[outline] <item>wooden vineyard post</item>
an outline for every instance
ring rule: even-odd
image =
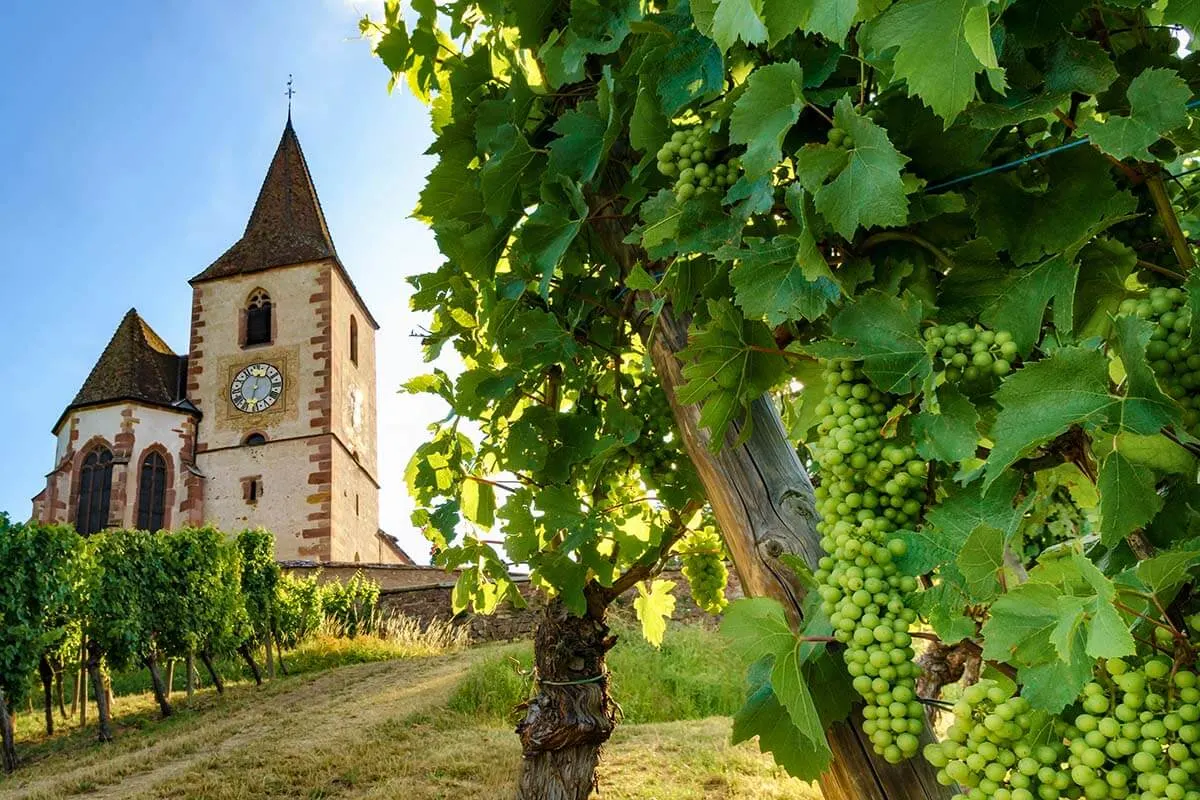
[[[786,433],[779,415],[769,395],[757,399],[751,408],[752,434],[742,446],[732,446],[738,430],[730,431],[728,443],[715,455],[709,448],[709,434],[699,426],[699,406],[680,406],[675,395],[683,380],[677,354],[687,345],[687,326],[667,309],[657,317],[651,347],[652,360],[670,402],[687,451],[699,475],[747,595],[774,598],[783,604],[794,624],[800,623],[803,591],[780,560],[781,554],[799,555],[813,569],[821,556],[813,487]],[[861,730],[861,718],[856,710],[852,718],[827,731],[834,758],[829,770],[819,781],[826,800],[948,800],[954,791],[937,783],[932,769],[921,756],[893,766],[875,753]]]

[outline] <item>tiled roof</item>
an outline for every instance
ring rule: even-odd
[[[182,397],[182,378],[186,373],[187,357],[175,354],[169,347],[138,314],[136,310],[130,308],[76,396],[55,425],[55,431],[69,411],[82,407],[127,400],[167,406],[175,405]]]
[[[217,260],[193,279],[193,283],[216,279],[278,267],[336,257],[336,252],[299,142],[289,116],[288,121],[263,183],[243,236]]]

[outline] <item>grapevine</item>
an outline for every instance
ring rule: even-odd
[[[739,176],[740,164],[737,158],[720,158],[723,149],[718,143],[715,137],[701,126],[695,126],[675,131],[657,152],[657,168],[662,175],[675,179],[673,190],[678,201],[683,202],[698,194],[709,192],[720,192],[736,183]]]
[[[701,609],[710,614],[720,614],[728,604],[725,595],[728,573],[724,560],[724,549],[719,535],[714,527],[706,526],[697,530],[692,530],[676,544],[674,549],[682,557],[682,572],[688,583],[693,600]]]

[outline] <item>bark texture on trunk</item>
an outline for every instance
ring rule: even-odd
[[[6,701],[3,690],[0,690],[0,765],[5,773],[10,773],[15,770],[17,763],[15,747],[15,736],[12,715]]]
[[[289,674],[284,660],[282,647],[280,642],[277,638],[275,641],[275,645],[277,657],[277,661],[280,672],[285,676]]]
[[[268,637],[265,644],[265,655],[266,671],[268,679],[274,680],[276,676],[275,663],[271,641]]]
[[[189,651],[185,659],[186,679],[185,684],[187,697],[192,697],[195,691],[196,681],[196,677],[195,658],[194,653]]]
[[[174,689],[175,675],[177,660],[173,658],[168,660],[165,679],[165,689],[167,698],[169,699]]]
[[[243,643],[238,649],[239,654],[241,655],[248,666],[257,685],[262,685],[263,682],[260,670],[254,658],[253,653],[248,643]]]
[[[171,716],[173,712],[168,697],[168,692],[161,673],[156,655],[151,654],[142,661],[150,673],[155,699],[160,709],[160,713],[163,718]]]
[[[47,736],[52,736],[54,732],[53,697],[53,681],[54,673],[47,657],[44,653],[39,661],[39,675],[43,686],[45,727]]]
[[[598,593],[589,604],[589,613],[582,617],[573,616],[558,599],[549,603],[535,634],[534,650],[538,692],[527,704],[525,716],[516,730],[521,740],[524,757],[517,795],[518,800],[587,800],[595,786],[595,769],[599,759],[601,745],[608,740],[615,726],[616,708],[608,693],[605,655],[615,642],[604,622],[605,603]]]
[[[55,691],[57,704],[59,713],[64,720],[69,719],[65,706],[65,695],[64,678],[65,664],[60,660],[55,671]]]
[[[821,556],[813,487],[788,437],[773,402],[767,395],[755,401],[749,414],[753,432],[742,446],[731,446],[741,426],[735,426],[720,453],[710,451],[710,434],[699,425],[699,406],[680,406],[675,393],[683,381],[677,353],[687,345],[687,325],[668,310],[658,316],[650,349],[654,365],[668,396],[687,451],[698,472],[747,595],[772,597],[782,603],[795,625],[801,621],[802,588],[779,558],[783,554],[799,555],[813,569]],[[861,719],[857,711],[851,720],[834,725],[827,733],[834,757],[831,768],[819,781],[826,800],[947,800],[955,791],[936,782],[933,769],[919,756],[894,767],[875,754],[861,730]]]
[[[200,658],[210,676],[219,695],[224,693],[224,685],[220,676],[216,670],[212,661],[211,655],[207,650],[199,652]]]
[[[105,684],[101,671],[101,661],[102,655],[99,645],[93,641],[88,641],[87,646],[87,670],[92,684],[98,711],[98,741],[103,742],[109,742],[113,740],[110,721],[110,711]],[[86,702],[82,705],[86,707]]]

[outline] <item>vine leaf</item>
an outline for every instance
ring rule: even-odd
[[[487,213],[498,217],[507,214],[513,202],[513,195],[520,183],[525,170],[534,162],[538,155],[515,125],[507,124],[497,132],[497,149],[480,170],[480,180]]]
[[[772,753],[775,761],[792,775],[805,780],[814,780],[826,770],[832,759],[827,743],[824,749],[814,747],[792,722],[788,710],[783,706],[773,690],[771,676],[773,660],[768,655],[752,666],[748,675],[749,693],[746,703],[733,716],[732,743],[737,744],[758,737],[760,751]]]
[[[748,146],[742,161],[747,180],[753,181],[770,173],[778,164],[782,156],[782,144],[784,136],[796,123],[805,102],[803,92],[804,79],[802,67],[795,60],[760,67],[752,72],[746,83],[746,91],[736,100],[730,120],[730,142]]]
[[[973,29],[970,23],[975,9],[987,9],[988,0],[908,0],[895,4],[875,20],[865,25],[859,34],[859,42],[875,58],[888,50],[896,47],[893,65],[895,79],[906,81],[910,93],[917,96],[949,125],[975,97],[975,76],[987,67],[979,59],[967,38]]]
[[[773,353],[777,348],[769,329],[761,323],[744,319],[729,300],[710,300],[707,305],[710,318],[707,323],[692,326],[687,347],[678,354],[685,363],[682,372],[685,382],[678,390],[677,399],[684,404],[702,404],[700,422],[711,434],[710,446],[716,452],[724,443],[725,433],[733,420],[741,414],[744,405],[768,390],[783,373],[783,358]],[[749,418],[739,434],[742,440],[750,434]]]
[[[905,540],[909,548],[907,553],[897,561],[897,565],[905,574],[920,575],[948,562],[954,561],[973,532],[981,527],[989,527],[1002,531],[1007,539],[1014,534],[1032,498],[1020,504],[1015,503],[1021,479],[1013,473],[1006,473],[985,493],[981,484],[977,483],[950,492],[941,503],[930,510],[926,518],[926,523],[921,532],[902,532],[898,535]]]
[[[644,581],[637,584],[638,596],[633,602],[637,617],[642,624],[643,637],[654,647],[661,646],[666,630],[666,621],[675,611],[676,599],[672,593],[677,583],[667,580],[656,579],[647,587]]]
[[[1153,325],[1132,315],[1122,315],[1115,320],[1115,352],[1120,358],[1126,374],[1125,398],[1121,410],[1121,427],[1137,434],[1149,435],[1158,433],[1164,426],[1179,421],[1179,408],[1159,387],[1152,370],[1146,359],[1146,346],[1152,337]]]
[[[988,525],[979,525],[966,539],[956,559],[956,563],[964,579],[973,601],[985,601],[996,595],[999,572],[1004,569],[1004,550],[1007,538],[1005,532]]]
[[[1105,458],[1100,470],[1097,483],[1100,496],[1100,532],[1102,544],[1113,546],[1126,536],[1149,522],[1163,506],[1163,499],[1155,489],[1155,476],[1153,470],[1133,463],[1117,449]]]
[[[1168,23],[1179,24],[1194,34],[1200,27],[1200,0],[1170,0],[1164,13],[1164,18]]]
[[[1200,562],[1200,550],[1182,550],[1163,553],[1138,563],[1133,570],[1136,576],[1150,592],[1162,598],[1168,598],[1177,589],[1191,578],[1191,572]]]
[[[837,232],[849,240],[859,228],[899,226],[907,222],[909,203],[901,173],[909,159],[895,148],[884,129],[855,111],[850,99],[844,96],[835,106],[834,123],[854,140],[854,147],[848,152],[830,144],[807,144],[797,155],[797,179],[814,197],[817,210]]]
[[[817,763],[823,771],[833,756],[824,733],[825,725],[816,707],[804,673],[805,665],[824,650],[808,647],[792,633],[782,606],[770,598],[741,599],[729,607],[720,630],[732,640],[739,651],[754,659],[769,659],[773,664],[769,676],[769,687],[774,698],[786,711],[786,721],[776,720],[797,733],[803,740],[803,746],[814,751],[799,768],[806,769]],[[769,711],[761,686],[735,718],[735,740],[742,740],[756,734],[760,736],[760,746],[767,750],[768,735],[762,726],[763,719],[752,725],[749,720],[739,729],[737,718]],[[752,681],[756,670],[751,669]]]
[[[764,318],[769,325],[776,326],[788,321],[801,319],[814,320],[822,315],[830,303],[835,302],[841,294],[840,288],[831,278],[819,275],[811,279],[810,275],[828,267],[810,235],[781,235],[769,240],[750,238],[745,239],[746,248],[726,246],[717,251],[717,258],[724,260],[735,260],[736,266],[729,276],[738,304],[749,317]]]
[[[940,413],[932,413],[927,398],[924,410],[914,418],[912,426],[916,449],[919,455],[926,460],[938,460],[948,463],[958,463],[974,455],[979,438],[977,428],[980,418],[972,402],[949,383],[937,389],[937,399]]]
[[[494,487],[476,480],[463,480],[461,484],[461,510],[464,517],[482,529],[488,530],[494,525],[496,505]]]
[[[1167,132],[1188,122],[1186,105],[1192,94],[1187,84],[1174,70],[1162,68],[1149,68],[1132,80],[1127,91],[1130,107],[1130,116],[1109,115],[1103,122],[1093,118],[1085,121],[1079,126],[1079,132],[1090,137],[1092,143],[1102,151],[1118,159],[1133,158],[1144,161],[1155,160],[1148,148]]]
[[[1059,350],[1050,357],[1023,367],[1005,380],[994,396],[1001,407],[990,432],[995,443],[987,461],[985,487],[990,486],[1018,459],[1065,432],[1072,426],[1103,422],[1119,402],[1108,393],[1108,362],[1102,352],[1082,347],[1067,347]]]
[[[873,290],[850,303],[833,318],[831,329],[836,338],[817,343],[806,348],[809,353],[825,359],[845,358],[862,361],[867,376],[883,391],[906,395],[923,382],[932,370],[932,364],[919,331],[922,309],[921,302],[909,295],[897,297]]]

